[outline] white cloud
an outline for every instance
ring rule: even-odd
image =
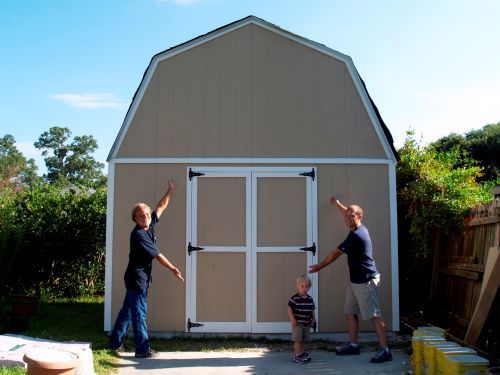
[[[121,100],[117,99],[113,94],[109,93],[92,93],[82,94],[61,93],[49,96],[54,99],[60,100],[73,107],[81,108],[94,109],[105,108],[120,109],[124,107],[125,103]]]

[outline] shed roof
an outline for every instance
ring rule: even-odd
[[[150,63],[144,73],[140,84],[134,95],[122,125],[108,156],[107,161],[109,161],[115,157],[127,131],[142,96],[159,62],[202,44],[230,32],[250,24],[255,24],[289,38],[297,42],[333,57],[345,63],[350,71],[358,89],[361,97],[367,100],[366,104],[369,113],[373,115],[372,121],[376,131],[387,153],[387,157],[394,160],[398,160],[399,156],[393,144],[393,138],[388,128],[383,120],[377,107],[369,94],[365,84],[356,69],[350,57],[332,49],[324,45],[292,33],[262,19],[251,15],[221,27],[161,52],[153,56]]]

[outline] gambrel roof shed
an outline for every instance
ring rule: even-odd
[[[186,276],[186,283],[181,285],[159,266],[153,268],[153,283],[149,291],[148,328],[154,332],[288,333],[290,328],[286,308],[287,300],[295,291],[295,279],[339,244],[346,236],[346,225],[328,202],[332,193],[345,203],[361,205],[365,212],[363,221],[370,230],[378,270],[382,275],[381,304],[387,326],[398,331],[399,325],[395,151],[390,134],[369,95],[350,57],[315,42],[293,34],[254,16],[249,16],[155,55],[146,70],[109,155],[106,269],[105,329],[109,330],[122,302],[124,292],[123,275],[128,260],[131,206],[143,201],[153,207],[166,189],[167,179],[174,178],[180,186],[156,230],[159,248]],[[344,257],[333,266],[313,275],[311,294],[318,305],[318,331],[327,334],[346,331],[343,309],[348,270]],[[373,327],[361,325],[363,331]]]

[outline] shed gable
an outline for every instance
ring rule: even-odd
[[[153,58],[125,120],[109,158],[177,158],[194,157],[227,158],[374,158],[381,159],[394,158],[362,85],[353,78],[353,67],[348,57],[340,54],[338,58],[304,42],[249,18],[252,22],[215,31],[214,36],[199,43],[189,43],[180,51],[168,51]]]

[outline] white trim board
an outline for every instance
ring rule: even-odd
[[[395,164],[395,161],[390,159],[352,158],[187,158],[157,158],[151,157],[139,158],[136,157],[132,158],[113,158],[108,161],[118,164],[355,164],[359,165],[372,164],[386,165]]]

